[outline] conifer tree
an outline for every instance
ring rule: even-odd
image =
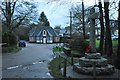
[[[41,12],[39,19],[41,27],[42,26],[50,26],[50,24],[44,12]]]

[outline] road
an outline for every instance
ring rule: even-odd
[[[16,53],[14,53],[6,54],[2,55],[2,77],[5,78],[52,78],[52,77],[49,72],[48,67],[49,65],[48,64],[53,58],[54,57],[52,51],[52,47],[56,44],[33,44],[27,43],[27,47],[23,48],[22,49],[22,50]]]

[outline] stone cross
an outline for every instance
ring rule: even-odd
[[[97,19],[99,14],[97,11],[95,14],[95,8],[93,8],[95,7],[91,8],[90,13],[90,43],[92,50],[92,52],[96,52],[96,42],[95,37],[96,39],[95,30],[95,19]]]

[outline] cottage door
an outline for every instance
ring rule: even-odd
[[[43,41],[43,43],[46,43],[46,38],[44,36]]]
[[[43,43],[46,43],[46,34],[47,36],[46,30],[43,30]]]

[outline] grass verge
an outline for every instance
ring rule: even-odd
[[[20,49],[21,51],[21,48],[14,46],[8,46],[6,47],[2,47],[2,53],[11,53],[11,52],[15,53],[19,51]]]
[[[64,67],[64,62],[63,64],[64,58],[60,57],[61,58],[57,57],[55,58],[49,63],[49,67],[48,67],[52,76],[55,78],[64,78],[62,74],[60,69]],[[53,50],[53,52],[58,52],[63,51],[63,47],[54,47]],[[71,58],[67,58],[67,66],[70,66],[71,64]],[[78,58],[76,61],[74,58],[74,63],[77,63],[78,62]]]
[[[59,47],[57,46],[53,48],[53,52],[56,52],[63,51],[63,47]]]
[[[59,65],[59,61],[63,60],[61,59],[63,58],[55,58],[49,63],[49,67],[48,67],[52,76],[55,78],[63,78],[61,71],[60,73]]]

